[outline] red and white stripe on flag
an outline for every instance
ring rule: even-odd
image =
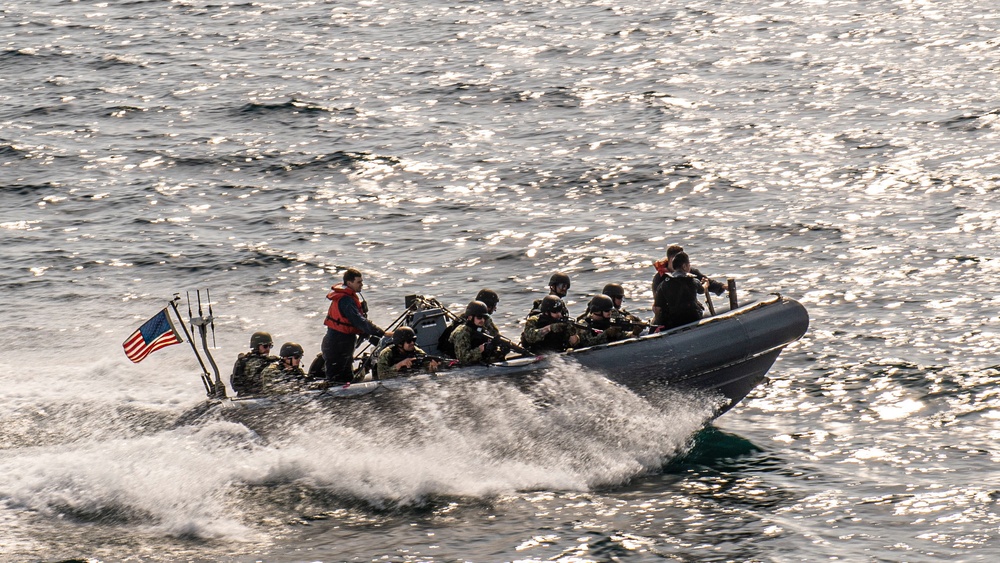
[[[138,363],[151,353],[164,347],[183,342],[174,328],[165,308],[147,321],[138,329],[122,344],[126,355],[133,363]]]

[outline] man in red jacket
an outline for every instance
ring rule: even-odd
[[[361,300],[360,292],[364,285],[362,273],[358,269],[350,268],[343,275],[343,284],[335,285],[327,296],[331,303],[324,323],[328,330],[322,342],[322,351],[325,362],[325,377],[328,382],[349,383],[353,378],[353,357],[359,336],[392,336],[392,332],[386,332],[367,319],[367,308]]]

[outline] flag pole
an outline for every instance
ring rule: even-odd
[[[216,393],[213,385],[208,377],[208,372],[204,362],[197,350],[185,323],[181,317],[177,307],[177,303],[180,299],[179,294],[175,293],[173,298],[169,303],[180,323],[187,339],[202,369],[201,378],[209,397],[214,397]]]
[[[213,327],[213,339],[214,337],[214,319],[210,312],[208,317],[204,316],[202,303],[200,294],[200,290],[196,290],[199,316],[190,318],[191,325],[198,327],[201,339],[203,351],[214,372],[215,378],[214,389],[216,398],[226,398],[225,387],[221,380],[219,369],[211,353],[207,344],[207,326],[211,324]],[[209,301],[209,309],[211,309],[210,297],[206,289],[206,297]],[[190,310],[190,299],[188,294],[189,304],[189,312]]]

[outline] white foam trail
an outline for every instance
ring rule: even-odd
[[[96,442],[51,448],[21,449],[0,461],[0,496],[11,509],[26,508],[54,518],[72,518],[153,526],[157,532],[180,536],[217,537],[245,537],[247,532],[235,514],[226,510],[228,486],[234,471],[218,467],[227,459],[221,452],[232,451],[224,442],[235,440],[245,444],[251,434],[239,425],[215,422],[200,428],[187,428],[133,439]]]
[[[208,419],[191,426],[108,439],[108,434],[68,443],[11,450],[0,463],[0,497],[11,509],[26,508],[46,516],[138,524],[155,532],[179,536],[247,538],[254,513],[271,514],[288,502],[279,496],[283,486],[327,497],[360,499],[375,507],[414,505],[439,496],[486,498],[538,489],[583,491],[620,484],[657,469],[686,448],[688,439],[707,420],[713,404],[681,397],[665,411],[575,364],[565,362],[524,387],[511,380],[444,381],[369,399],[337,401],[333,408],[304,409],[285,419],[263,422],[264,439],[242,424]],[[88,424],[99,424],[100,412]],[[302,505],[291,510],[310,510]]]

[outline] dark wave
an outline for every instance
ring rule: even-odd
[[[1000,115],[1000,109],[993,109],[993,110],[978,112],[964,112],[961,114],[942,121],[941,124],[950,129],[969,132],[992,127],[992,124],[983,120],[983,118]]]
[[[27,110],[23,115],[32,116],[43,116],[59,114],[64,114],[70,112],[70,108],[62,105],[57,105],[55,106],[40,106]]]
[[[63,59],[70,58],[72,55],[51,51],[47,51],[36,53],[30,53],[23,50],[15,49],[0,50],[0,70],[10,70],[21,65],[29,65],[34,66],[50,59]],[[29,23],[28,26],[35,25]]]
[[[27,158],[27,152],[17,148],[12,144],[4,143],[0,145],[0,158],[7,160],[12,160]]]
[[[364,152],[356,152],[336,151],[329,154],[316,156],[309,160],[300,162],[291,162],[280,164],[275,164],[264,167],[263,172],[274,173],[299,171],[317,168],[355,168],[358,163],[365,162],[381,162],[395,165],[399,163],[400,159],[395,157],[379,156]]]
[[[319,104],[293,99],[286,102],[276,103],[260,103],[256,102],[245,104],[239,108],[238,113],[246,115],[293,114],[312,115],[332,113],[336,114],[357,115],[357,110],[351,107],[343,108],[327,107]]]
[[[149,110],[148,109],[135,106],[119,105],[110,108],[103,112],[103,117],[132,117],[145,112]]]
[[[174,166],[185,168],[205,168],[216,169],[220,167],[239,167],[241,170],[271,175],[281,175],[313,170],[346,169],[357,169],[361,163],[376,162],[395,165],[401,161],[398,157],[378,155],[373,153],[338,150],[327,154],[311,155],[296,154],[292,155],[268,153],[254,154],[244,151],[215,155],[179,155],[156,151],[149,153],[160,156]],[[224,188],[239,188],[250,187],[254,189],[261,189],[256,185],[251,186],[228,183],[219,185]]]
[[[88,66],[97,70],[110,70],[118,67],[135,68],[146,68],[149,66],[145,62],[129,60],[113,54],[108,54],[95,61],[90,62]]]

